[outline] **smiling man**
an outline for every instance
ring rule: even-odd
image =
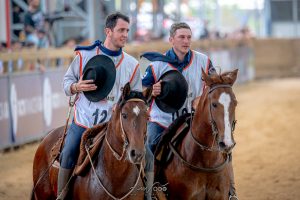
[[[58,175],[58,199],[64,199],[67,193],[67,187],[65,187],[72,173],[74,167],[76,163],[79,151],[79,147],[82,134],[86,129],[98,124],[106,122],[110,119],[114,104],[116,104],[122,93],[122,90],[126,83],[130,82],[131,89],[137,91],[142,91],[142,86],[141,82],[139,65],[137,60],[122,50],[128,38],[129,24],[129,17],[118,12],[107,16],[105,26],[105,30],[106,37],[104,42],[96,41],[92,46],[82,46],[75,49],[77,55],[74,59],[64,77],[63,83],[64,91],[68,97],[78,93],[78,98],[75,103],[74,110],[74,117],[71,125],[68,130],[63,148],[60,157],[60,167]],[[99,94],[96,84],[91,80],[83,80],[84,69],[88,67],[87,66],[88,61],[92,60],[97,55],[106,55],[113,61],[116,73],[116,78],[113,87],[107,96],[103,99],[91,99],[84,95],[86,91],[93,91]],[[111,77],[106,77],[107,79],[111,79]],[[137,108],[135,113],[138,113]],[[101,67],[97,65],[96,67]]]

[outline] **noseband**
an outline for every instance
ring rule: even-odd
[[[109,142],[108,141],[106,136],[105,139],[105,140],[108,146],[112,152],[114,156],[117,160],[121,160],[124,156],[125,152],[126,152],[129,145],[129,141],[126,133],[123,126],[122,115],[122,107],[120,113],[119,119],[120,117],[120,123],[121,127],[122,135],[121,134],[123,141],[123,148],[122,153],[121,155],[113,149]],[[145,101],[141,99],[136,98],[132,98],[132,99],[127,100],[123,106],[128,102],[144,102],[145,104]]]

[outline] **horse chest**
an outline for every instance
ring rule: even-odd
[[[212,200],[221,199],[228,194],[229,182],[227,178],[223,178],[227,176],[226,175],[225,171],[217,173],[203,173],[194,171],[184,167],[176,167],[172,168],[167,168],[165,172],[166,172],[166,177],[168,181],[168,188],[170,196],[170,199],[174,199],[197,200]]]

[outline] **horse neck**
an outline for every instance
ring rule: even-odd
[[[202,95],[198,105],[195,112],[193,119],[192,118],[191,130],[196,139],[202,144],[206,146],[211,146],[212,144],[213,139],[212,134],[212,128],[210,123],[209,110],[208,106],[206,106],[208,99],[208,94],[205,90],[203,95]],[[189,138],[192,139],[192,138],[193,137]]]
[[[107,141],[116,152],[121,155],[122,154],[124,141],[122,137],[122,133],[119,116],[119,112],[115,111],[117,112],[113,114],[111,119],[108,125],[106,136]],[[106,145],[108,144],[106,143],[105,143]]]
[[[194,164],[198,164],[198,166],[210,167],[216,163],[223,159],[222,153],[211,151],[203,150],[196,142],[193,137],[194,136],[197,141],[203,145],[207,147],[214,147],[217,145],[214,137],[212,133],[212,129],[211,125],[209,121],[209,115],[208,117],[209,112],[205,105],[205,99],[201,99],[194,115],[190,129],[190,131],[184,139],[182,145],[182,155],[189,161]]]
[[[138,175],[138,171],[136,166],[132,164],[128,161],[123,158],[123,159],[119,161],[114,157],[112,152],[109,148],[105,141],[101,148],[98,155],[98,159],[95,165],[95,170],[97,175],[106,189],[112,193],[113,195],[120,196],[124,195],[124,193],[129,191],[131,185],[132,187],[136,181]]]
[[[106,141],[104,141],[98,155],[98,161],[96,168],[98,174],[104,174],[105,180],[107,181],[106,185],[112,185],[112,181],[117,182],[121,185],[132,185],[132,183],[136,177],[135,175],[137,170],[135,165],[129,162],[126,158],[127,156],[125,151],[125,154],[120,161],[114,155],[112,151]],[[121,156],[123,149],[123,141],[121,137],[120,129],[117,127],[120,127],[119,123],[113,123],[109,122],[107,132],[106,134],[107,140],[113,149]]]

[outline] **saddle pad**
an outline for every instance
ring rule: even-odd
[[[103,124],[97,125],[91,128],[86,130],[83,134],[81,139],[79,155],[75,169],[75,174],[78,175],[82,174],[89,162],[86,151],[85,146],[87,146],[89,150],[91,157],[93,157],[98,150],[99,150],[101,142],[103,139],[105,135],[107,126],[107,122]],[[62,146],[64,142],[65,135],[61,135],[57,141],[52,148],[50,154],[51,158],[56,160],[59,165],[59,156],[62,149]],[[64,126],[60,127],[59,128],[62,133],[64,129]]]
[[[92,160],[94,156],[99,150],[103,140],[106,133],[107,126],[107,122],[103,124],[97,125],[91,128],[86,130],[83,134],[82,138],[81,139],[80,150],[79,155],[75,169],[75,174],[77,175],[81,175],[84,171],[90,162],[88,156],[87,157],[86,147],[88,148],[90,156],[91,156]]]
[[[175,120],[162,134],[162,136],[156,148],[155,153],[155,157],[159,157],[159,155],[161,155],[163,149],[167,149],[164,147],[168,146],[169,142],[173,141],[183,132],[185,132],[186,128],[189,128],[189,123],[191,118],[191,114],[190,113],[186,113]],[[160,158],[159,160],[161,160]]]

